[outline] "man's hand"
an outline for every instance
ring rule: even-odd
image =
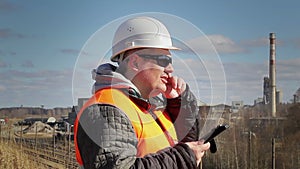
[[[183,79],[176,76],[171,76],[168,80],[167,89],[165,93],[164,93],[166,98],[175,98],[182,94],[185,91],[186,87],[186,83]]]
[[[186,144],[192,149],[195,154],[197,162],[197,167],[200,164],[201,160],[205,153],[205,151],[206,151],[210,148],[210,144],[209,142],[204,144],[204,143],[203,139],[202,141],[197,141],[184,143]]]

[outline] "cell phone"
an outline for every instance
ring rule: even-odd
[[[204,144],[205,143],[212,141],[212,139],[213,139],[218,135],[224,131],[228,128],[229,128],[229,125],[227,124],[221,124],[223,125],[219,125],[211,130],[210,132],[206,134],[202,137],[201,138],[200,140],[204,140]]]

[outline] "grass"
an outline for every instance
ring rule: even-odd
[[[31,160],[30,159],[28,155],[18,150],[17,146],[12,146],[12,143],[2,142],[0,140],[0,168],[3,169],[23,169],[42,168],[46,168],[42,166]]]

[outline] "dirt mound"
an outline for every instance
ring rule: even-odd
[[[54,130],[50,125],[43,123],[39,121],[36,122],[32,124],[32,125],[25,129],[23,131],[24,134],[29,133],[27,134],[32,133],[53,133],[53,129]]]

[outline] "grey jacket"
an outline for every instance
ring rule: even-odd
[[[172,99],[166,99],[162,102],[158,98],[154,98],[149,101],[141,98],[138,91],[133,84],[120,74],[115,71],[116,67],[106,64],[99,66],[95,73],[95,77],[94,91],[107,87],[112,87],[120,90],[129,95],[129,98],[138,105],[146,108],[150,111],[156,107],[165,106],[166,111],[168,112],[175,127],[179,142],[173,147],[168,147],[155,153],[147,155],[141,158],[136,157],[138,140],[130,121],[122,110],[112,105],[98,104],[92,105],[85,109],[80,117],[77,132],[77,143],[80,154],[84,164],[83,167],[86,169],[98,168],[105,169],[118,168],[122,169],[131,168],[135,168],[142,169],[146,168],[161,169],[190,169],[197,168],[196,163],[196,158],[193,152],[184,142],[197,140],[199,136],[199,120],[197,103],[195,98],[188,88],[180,97]]]

